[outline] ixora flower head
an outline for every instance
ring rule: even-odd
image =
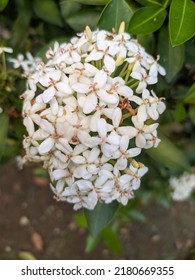
[[[159,73],[165,76],[165,70],[158,64],[158,60],[149,55],[139,43],[128,34],[124,32],[124,24],[122,23],[117,35],[115,31],[111,33],[104,30],[97,30],[93,32],[87,26],[84,32],[75,37],[68,43],[60,44],[56,42],[53,48],[49,49],[46,54],[47,62],[39,61],[33,71],[26,73],[27,79],[27,88],[22,96],[24,100],[23,111],[24,124],[27,131],[23,144],[26,151],[25,159],[31,161],[42,161],[49,172],[51,179],[51,188],[55,194],[56,199],[73,203],[75,210],[84,207],[93,210],[98,201],[108,203],[116,200],[124,205],[134,196],[134,190],[139,188],[142,176],[147,172],[148,168],[134,159],[142,150],[157,146],[160,141],[157,136],[158,119],[165,109],[163,98],[159,98],[153,91],[149,90],[148,86],[157,83]]]

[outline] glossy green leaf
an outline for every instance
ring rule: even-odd
[[[107,4],[110,0],[72,0],[74,1],[82,4],[89,5],[103,5]],[[64,1],[68,1],[70,0],[66,0]]]
[[[195,3],[194,3],[190,0],[173,0],[170,7],[169,20],[169,26],[171,42],[172,46],[176,46],[181,44],[190,39],[195,33]]]
[[[86,210],[85,208],[84,212],[86,217],[90,232],[93,237],[96,237],[108,224],[111,221],[115,214],[118,208],[118,203],[114,201],[115,202],[113,202],[109,204],[102,203],[98,203],[94,209],[95,210]]]
[[[123,254],[122,253],[122,243],[120,239],[119,234],[112,229],[113,228],[107,227],[103,232],[103,240],[106,246],[110,251],[119,255]]]
[[[108,4],[104,9],[101,15],[98,23],[98,27],[102,29],[105,29],[111,32],[113,27],[117,32],[119,28],[122,21],[123,21],[126,23],[126,27],[128,25],[129,21],[133,14],[134,8],[135,7],[131,5],[131,6],[127,4],[125,0],[113,0],[108,3]]]
[[[174,143],[164,136],[162,135],[158,135],[161,140],[161,141],[157,148],[153,148],[149,150],[147,150],[147,152],[151,157],[162,165],[163,165],[171,169],[184,171],[185,170],[190,170],[190,165],[183,151],[177,147]]]
[[[80,10],[81,6],[82,5],[78,3],[73,1],[67,1],[62,0],[60,3],[60,8],[63,19],[66,21],[67,18],[72,15],[76,13]]]
[[[8,116],[4,113],[1,113],[0,116],[0,159],[1,159],[5,151],[4,148],[5,150],[5,145],[7,137],[9,125],[9,120]]]
[[[136,0],[137,2],[144,6],[146,6],[155,5],[162,6],[162,1],[160,0]]]
[[[62,27],[63,25],[59,9],[55,1],[53,0],[33,0],[33,8],[36,15],[43,20],[51,24],[53,24]]]
[[[10,0],[0,0],[0,12],[4,10],[7,5],[9,1]]]
[[[167,11],[162,7],[155,5],[157,6],[150,6],[141,8],[136,11],[133,15],[130,21],[128,28],[128,32],[132,34],[146,34],[151,33],[159,29],[162,25],[166,17],[167,13]]]
[[[183,103],[195,103],[195,84],[193,84],[189,90],[184,98]]]
[[[176,47],[172,47],[170,41],[169,36],[168,29],[164,27],[165,28],[161,28],[159,36],[157,51],[160,55],[160,64],[165,67],[166,71],[166,74],[165,79],[170,83],[173,79],[181,69],[183,65],[184,61],[184,55],[185,53],[184,46],[182,45]]]
[[[97,25],[98,20],[100,15],[100,12],[95,10],[83,10],[69,17],[66,21],[68,23],[71,28],[78,32],[80,32],[84,30],[87,25],[92,29],[95,29]]]

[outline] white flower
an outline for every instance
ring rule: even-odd
[[[5,53],[12,53],[13,51],[13,49],[8,47],[0,47],[0,54]]]
[[[128,129],[126,130],[126,134],[127,136],[129,132],[129,138],[134,138],[135,136],[135,142],[137,147],[142,148],[148,148],[147,141],[153,139],[154,135],[156,138],[156,130],[159,124],[157,123],[156,123],[149,125],[145,125],[144,122],[141,122],[139,121],[137,116],[133,116],[132,119],[132,121],[134,125],[134,127],[127,127]],[[119,127],[119,132],[122,131]],[[125,126],[123,129],[125,133]]]
[[[132,96],[131,100],[135,102],[139,105],[137,112],[137,116],[139,121],[143,122],[150,118],[154,120],[156,120],[160,117],[158,116],[163,113],[166,107],[164,103],[163,101],[162,103],[163,98],[158,98],[152,90],[151,93],[152,94],[151,96],[149,90],[145,89],[144,89],[142,93],[142,98],[136,96]]]
[[[183,201],[188,199],[193,191],[195,190],[195,174],[184,172],[179,178],[175,177],[174,176],[169,179],[169,183],[172,190],[172,194],[171,195],[173,200],[178,201]]]

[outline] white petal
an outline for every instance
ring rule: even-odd
[[[106,137],[107,133],[107,124],[105,119],[101,118],[102,119],[99,119],[97,124],[98,132],[101,138],[102,136],[102,138]]]
[[[159,118],[159,114],[157,110],[157,104],[155,103],[156,104],[152,104],[148,109],[148,114],[153,120],[157,120]]]
[[[52,98],[51,102],[50,100],[50,105],[52,113],[52,114],[57,115],[57,114],[59,110],[59,106],[57,101],[56,98]]]
[[[105,55],[104,60],[104,62],[105,66],[110,73],[112,73],[115,69],[115,61],[111,56],[107,55]]]
[[[53,147],[55,143],[55,142],[53,138],[48,138],[46,139],[42,142],[38,148],[39,153],[41,154],[45,154],[49,152]]]
[[[123,158],[120,158],[118,159],[116,164],[118,169],[120,170],[124,170],[127,166],[127,159]]]
[[[154,124],[146,126],[145,124],[144,128],[144,132],[147,133],[153,133],[151,132],[155,131],[159,124],[158,123],[154,123]]]
[[[121,185],[123,185],[131,181],[131,176],[127,174],[123,175],[119,178],[119,180]]]
[[[62,178],[67,176],[68,174],[67,170],[57,169],[52,172],[52,173],[54,177],[55,180],[58,180]]]
[[[86,166],[84,165],[79,165],[81,166],[77,166],[75,169],[74,167],[73,174],[76,178],[85,178],[85,177],[87,173]]]
[[[138,135],[136,137],[136,146],[140,148],[144,148],[146,144],[146,140],[142,133],[138,133]]]
[[[71,159],[74,163],[79,164],[85,164],[86,162],[85,158],[82,156],[73,156]]]
[[[159,102],[157,106],[158,111],[161,115],[163,113],[166,108],[166,107],[165,103],[161,102]]]
[[[70,85],[64,82],[60,82],[56,84],[56,86],[57,90],[65,94],[68,94],[69,95],[73,93],[73,91],[71,87],[69,86]]]
[[[50,87],[43,92],[43,99],[44,103],[48,103],[54,96],[56,91],[54,87],[52,86]]]
[[[133,93],[133,91],[130,87],[126,86],[120,86],[118,90],[118,93],[123,96],[127,98],[128,98],[132,97]]]
[[[132,148],[127,151],[127,152],[129,156],[130,157],[134,157],[140,154],[141,153],[141,149],[139,148]]]
[[[88,191],[93,188],[92,183],[90,181],[84,180],[79,180],[78,182],[77,180],[77,185],[80,191]]]
[[[35,131],[34,126],[34,124],[31,118],[29,117],[25,117],[23,121],[23,123],[25,126],[30,137],[31,136],[33,135]]]
[[[132,72],[130,76],[135,79],[137,80],[141,80],[142,78],[142,74],[138,72]]]
[[[96,162],[95,161],[98,157],[100,153],[100,150],[96,147],[92,149],[89,154],[87,158],[87,162],[90,163]]]
[[[115,128],[119,126],[120,124],[120,123],[122,116],[122,112],[120,108],[118,106],[116,109],[115,107],[112,118],[113,125]]]
[[[141,177],[147,173],[148,172],[148,168],[145,166],[143,167],[138,169],[138,171],[137,175],[140,177]]]
[[[107,79],[107,75],[105,71],[101,70],[99,71],[98,71],[94,78],[94,83],[97,83],[98,88],[103,88],[105,86]]]
[[[127,135],[123,135],[120,140],[120,150],[123,152],[125,152],[127,149],[129,145],[129,137]]]
[[[50,134],[54,134],[55,130],[52,124],[46,120],[44,119],[42,119],[40,123],[40,126],[42,129]]]
[[[102,101],[108,104],[115,105],[117,105],[119,101],[119,98],[117,94],[113,93],[110,93],[112,94],[106,92],[106,91],[102,89],[103,90],[99,90],[97,93],[101,100]]]
[[[101,111],[97,111],[93,114],[95,115],[92,115],[90,122],[90,130],[94,132],[96,132],[98,128],[97,127],[98,120],[99,120],[101,115],[100,112]]]
[[[144,104],[138,107],[137,117],[140,122],[142,122],[146,121],[146,120],[148,116],[146,111],[146,107]]]
[[[95,109],[97,105],[97,97],[95,93],[91,93],[86,97],[85,102],[83,108],[83,112],[86,114],[88,114],[95,110]]]
[[[90,91],[89,86],[88,84],[80,83],[75,83],[77,84],[73,84],[72,87],[74,90],[75,91],[82,94],[86,94]]]
[[[137,131],[134,127],[130,126],[124,126],[126,127],[121,127],[117,128],[117,131],[121,136],[126,135],[130,138],[128,139],[131,139],[136,136],[137,132]]]

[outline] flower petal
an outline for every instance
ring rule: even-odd
[[[55,143],[54,139],[52,138],[48,138],[46,139],[42,142],[38,148],[39,153],[42,155],[43,155],[49,152],[53,147]]]
[[[48,103],[54,96],[56,91],[54,87],[52,86],[50,87],[43,92],[43,99],[44,103]]]

